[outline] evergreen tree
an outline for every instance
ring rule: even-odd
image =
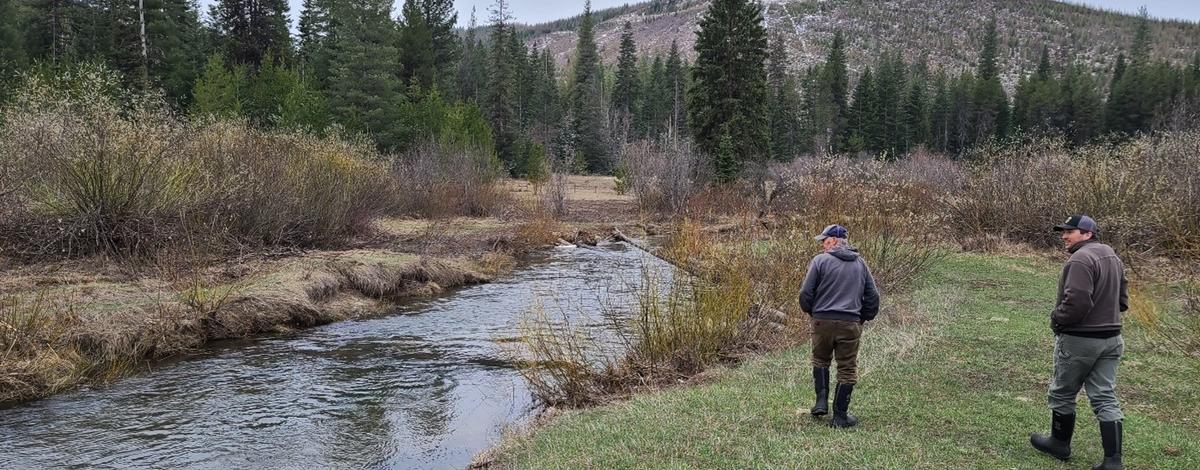
[[[931,137],[931,127],[930,106],[923,76],[911,81],[904,105],[905,130],[903,150],[908,151],[919,145],[929,145]]]
[[[769,51],[767,65],[767,77],[770,101],[768,106],[770,138],[770,157],[777,161],[787,161],[794,157],[799,151],[801,141],[800,110],[800,98],[797,92],[797,83],[787,70],[788,60],[786,45],[781,35],[776,35],[769,43]]]
[[[948,140],[946,150],[957,155],[963,154],[975,140],[972,127],[973,119],[977,116],[975,111],[976,105],[975,101],[977,80],[970,71],[965,71],[956,78],[950,88],[950,107],[948,117]]]
[[[839,29],[835,34],[825,61],[817,68],[811,70],[805,81],[805,104],[803,113],[806,117],[808,130],[805,132],[810,135],[818,152],[840,152],[849,138],[846,132],[849,92],[849,75],[845,53],[845,38]]]
[[[496,0],[491,13],[491,51],[489,77],[488,113],[498,156],[511,168],[516,162],[516,143],[519,123],[516,112],[517,88],[517,72],[511,52],[509,36],[515,34],[510,23],[512,19],[507,0]]]
[[[1084,65],[1077,63],[1067,68],[1062,80],[1061,103],[1062,107],[1059,112],[1061,126],[1072,143],[1076,145],[1082,145],[1097,137],[1103,132],[1104,122],[1104,103],[1098,84],[1091,74]]]
[[[605,111],[603,86],[597,49],[594,38],[594,21],[591,13],[590,0],[585,3],[585,11],[580,20],[576,53],[574,76],[571,93],[572,134],[575,140],[573,147],[586,163],[588,170],[595,172],[607,172],[611,170],[611,164],[607,138],[607,119]]]
[[[950,88],[948,83],[949,79],[944,71],[939,71],[934,81],[934,96],[930,111],[930,144],[933,149],[942,152],[948,152],[950,147],[952,102]]]
[[[622,115],[627,122],[633,111],[635,104],[639,97],[637,68],[636,45],[633,39],[632,23],[626,20],[621,37],[616,80],[611,101],[613,107],[620,120]]]
[[[712,155],[716,153],[721,129],[727,129],[732,142],[735,157],[738,163],[763,161],[769,153],[766,106],[767,89],[765,63],[767,52],[767,42],[760,3],[747,0],[714,0],[700,21],[696,44],[697,59],[693,73],[694,82],[689,99],[690,126],[700,151]]]
[[[1127,64],[1120,61],[1120,56],[1114,71],[1106,112],[1105,120],[1108,131],[1125,135],[1149,131],[1152,120],[1153,107],[1156,103],[1150,79],[1150,49],[1151,43],[1148,12],[1143,7],[1130,51]]]
[[[22,32],[23,16],[18,16],[19,12],[15,0],[0,0],[0,104],[7,100],[11,84],[15,82],[15,74],[26,66],[27,60]]]
[[[336,40],[334,33],[336,29],[333,22],[335,17],[333,9],[337,3],[333,0],[304,0],[301,16],[299,22],[299,42],[298,57],[303,68],[302,75],[321,89],[327,89],[331,71],[331,49]]]
[[[428,90],[433,86],[438,72],[433,44],[432,31],[423,14],[419,0],[405,0],[403,5],[399,30],[399,58],[401,75],[406,86],[413,89]]]
[[[686,119],[685,88],[687,75],[684,69],[684,65],[679,52],[677,41],[673,40],[668,55],[665,66],[666,81],[669,86],[670,108],[670,120],[669,127],[681,131],[686,128]]]
[[[462,53],[458,35],[455,31],[458,15],[454,8],[454,0],[421,0],[421,9],[424,21],[429,30],[432,43],[435,70],[434,81],[442,91],[452,97],[455,92],[456,65],[460,60]]]
[[[974,114],[971,120],[971,143],[979,143],[993,137],[1003,138],[1006,134],[1010,113],[1007,97],[999,78],[998,59],[998,36],[995,17],[989,21],[986,29],[983,47],[980,54],[974,91]]]
[[[864,71],[854,89],[853,101],[848,111],[848,117],[843,148],[850,152],[877,151],[875,144],[880,141],[879,108],[877,101],[878,95],[872,71],[869,66]]]
[[[338,123],[352,131],[363,132],[372,137],[382,151],[402,151],[411,142],[411,130],[401,111],[407,106],[402,81],[397,72],[399,67],[398,60],[396,23],[390,18],[391,0],[352,0],[334,10],[335,41],[332,46],[331,79],[327,93],[330,111]]]
[[[1061,111],[1063,107],[1063,99],[1061,85],[1054,77],[1050,65],[1048,48],[1044,46],[1037,70],[1032,76],[1022,76],[1015,91],[1012,118],[1012,127],[1016,130],[1031,131],[1053,129],[1063,129],[1065,125]]]
[[[229,69],[220,54],[213,54],[209,58],[201,76],[195,85],[191,113],[198,116],[213,116],[221,118],[230,118],[240,116],[242,112],[242,96],[245,92],[246,85],[245,68],[236,65]]]
[[[70,61],[80,56],[77,50],[77,36],[88,36],[80,32],[87,23],[86,16],[91,16],[95,19],[103,19],[89,13],[75,0],[30,0],[28,4],[30,11],[30,20],[25,41],[29,59],[45,59],[53,65]]]
[[[719,134],[718,142],[713,161],[716,178],[719,183],[727,183],[733,181],[741,171],[742,163],[736,156],[736,149],[728,123],[721,130]]]
[[[457,80],[458,96],[464,101],[472,103],[478,103],[484,99],[484,91],[488,83],[487,72],[488,63],[487,48],[476,37],[477,26],[474,7],[464,36],[462,48],[462,56],[459,62]]]
[[[288,24],[288,4],[286,0],[219,0],[212,12],[213,22],[223,43],[227,61],[232,64],[246,65],[253,69],[258,67],[271,53],[278,58],[288,58],[291,46]]]

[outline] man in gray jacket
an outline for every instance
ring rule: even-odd
[[[1128,309],[1127,284],[1122,261],[1109,246],[1099,242],[1100,229],[1092,218],[1085,215],[1075,215],[1056,227],[1071,257],[1064,266],[1058,285],[1057,304],[1051,315],[1051,327],[1055,334],[1053,377],[1050,384],[1048,400],[1052,413],[1051,434],[1031,434],[1031,444],[1038,450],[1065,461],[1071,454],[1070,444],[1075,424],[1076,397],[1081,387],[1085,389],[1099,424],[1105,460],[1093,470],[1113,470],[1122,468],[1121,450],[1123,437],[1122,423],[1123,417],[1115,392],[1116,372],[1124,347],[1121,331],[1121,313]]]
[[[857,425],[857,418],[847,412],[856,382],[856,364],[862,325],[878,314],[880,298],[869,269],[856,250],[848,245],[848,231],[840,225],[829,225],[815,239],[822,242],[824,251],[811,260],[800,293],[800,308],[812,317],[812,362],[816,402],[810,413],[818,417],[828,414],[829,368],[836,354],[838,384],[835,394],[832,426],[842,428]]]

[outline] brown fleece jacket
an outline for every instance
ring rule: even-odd
[[[1091,335],[1118,332],[1122,329],[1120,314],[1128,309],[1127,284],[1122,261],[1109,246],[1095,241],[1089,240],[1070,247],[1071,256],[1063,268],[1058,287],[1057,304],[1051,316],[1051,327],[1057,333]]]

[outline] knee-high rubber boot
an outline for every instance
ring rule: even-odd
[[[1073,435],[1075,424],[1075,414],[1060,414],[1056,412],[1052,415],[1051,435],[1037,434],[1031,434],[1030,439],[1031,445],[1038,450],[1061,460],[1067,460],[1071,455],[1070,443]]]
[[[831,426],[839,428],[845,428],[852,427],[858,424],[858,419],[854,416],[849,414],[848,410],[854,388],[854,384],[841,384],[839,383],[836,388],[835,393],[833,416]]]
[[[815,396],[815,403],[810,412],[814,416],[823,416],[829,413],[828,397],[829,395],[829,389],[830,371],[828,367],[821,367],[823,368],[813,367],[813,373]]]
[[[1103,449],[1105,454],[1103,462],[1099,465],[1093,467],[1093,470],[1123,470],[1122,457],[1123,433],[1123,426],[1121,421],[1102,421],[1099,423]]]

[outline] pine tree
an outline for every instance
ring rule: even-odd
[[[787,70],[788,60],[786,46],[782,35],[775,35],[770,42],[767,66],[767,77],[770,101],[768,106],[770,138],[770,157],[777,161],[788,161],[799,152],[801,139],[800,114],[800,98],[797,92],[797,83]]]
[[[743,0],[714,0],[700,21],[696,44],[697,59],[693,73],[694,82],[689,99],[690,126],[699,151],[712,155],[716,153],[721,129],[727,129],[733,144],[735,158],[739,163],[764,161],[769,153],[766,105],[767,89],[765,63],[767,55],[767,42],[760,3]]]
[[[869,67],[864,70],[854,90],[853,100],[848,111],[848,117],[843,148],[848,152],[878,151],[878,147],[873,146],[880,140],[879,109],[877,101],[878,95],[872,71]]]
[[[213,116],[221,118],[231,118],[242,115],[242,104],[246,86],[245,69],[239,65],[229,69],[220,54],[213,54],[208,60],[202,75],[195,85],[193,102],[191,108],[191,114],[198,116]]]
[[[399,28],[399,58],[401,75],[407,88],[421,90],[429,90],[434,84],[438,71],[435,64],[436,58],[433,46],[432,32],[430,27],[427,23],[418,0],[405,0],[402,9],[401,20]],[[425,91],[416,91],[419,96]]]
[[[849,138],[846,132],[849,92],[849,75],[845,53],[845,38],[839,29],[835,34],[825,61],[814,69],[810,70],[804,81],[806,90],[803,114],[807,122],[805,132],[812,139],[815,152],[840,152]]]
[[[333,9],[336,4],[334,0],[304,0],[301,16],[299,22],[299,44],[298,55],[302,68],[302,75],[313,82],[317,88],[328,89],[331,72],[331,49],[336,40]]]
[[[686,130],[686,75],[678,47],[677,41],[673,40],[667,58],[665,67],[666,81],[669,86],[670,108],[670,118],[669,127],[681,131]]]
[[[934,96],[930,111],[930,144],[933,149],[942,152],[949,152],[951,122],[951,112],[952,106],[948,78],[944,71],[939,71],[934,81]]]
[[[412,134],[409,126],[402,113],[406,105],[403,84],[397,73],[399,53],[396,49],[397,37],[396,25],[390,17],[391,0],[353,0],[335,9],[333,23],[335,27],[332,54],[330,87],[327,91],[330,111],[337,121],[351,131],[363,132],[371,136],[382,151],[401,151],[410,143]]]
[[[1089,71],[1081,64],[1077,63],[1067,68],[1062,80],[1061,108],[1059,112],[1061,125],[1066,135],[1074,145],[1082,145],[1097,137],[1103,132],[1104,124],[1104,103],[1098,84]]]
[[[634,109],[634,105],[639,97],[639,86],[637,72],[637,55],[636,45],[633,39],[632,23],[626,20],[621,37],[616,80],[611,101],[612,105],[618,116],[624,115],[627,121]]]
[[[516,112],[517,88],[517,73],[511,51],[509,35],[515,34],[511,25],[512,17],[506,0],[496,0],[492,8],[491,17],[492,24],[490,41],[491,45],[489,79],[488,114],[498,157],[512,168],[516,161],[517,152],[515,147],[519,123]]]
[[[213,22],[223,42],[227,61],[232,64],[246,65],[252,69],[257,68],[269,55],[274,54],[276,58],[286,58],[290,56],[291,46],[288,24],[288,4],[286,0],[219,0],[213,11]]]
[[[611,171],[612,163],[610,159],[607,138],[608,133],[605,112],[603,86],[597,49],[594,38],[594,21],[591,13],[590,0],[585,3],[585,10],[580,21],[576,51],[575,67],[571,95],[572,133],[575,139],[574,148],[587,164],[587,170],[605,173]]]
[[[979,143],[993,137],[1002,138],[1006,135],[1010,112],[1007,97],[999,78],[998,59],[998,36],[995,17],[989,21],[986,29],[984,43],[979,58],[974,93],[974,114],[970,124],[972,134],[970,143]]]
[[[435,72],[434,80],[440,89],[448,92],[447,96],[453,96],[456,90],[455,80],[457,72],[456,66],[462,55],[462,49],[458,35],[455,31],[458,15],[454,8],[454,0],[422,0],[421,9],[425,24],[429,28],[433,51]]]
[[[736,156],[736,148],[728,124],[721,129],[719,134],[718,143],[713,161],[717,181],[721,183],[727,183],[733,181],[741,171],[742,163]]]
[[[910,84],[904,106],[905,130],[903,150],[908,151],[920,145],[929,145],[931,137],[931,124],[930,109],[924,77],[916,77]]]
[[[19,12],[15,0],[0,0],[0,103],[6,102],[11,84],[15,82],[15,74],[26,66],[27,59],[21,26],[24,18],[18,16]]]
[[[486,47],[476,37],[477,26],[475,10],[473,7],[470,19],[463,39],[462,54],[458,67],[457,79],[458,97],[464,101],[471,103],[478,103],[484,99],[484,90],[488,82],[487,73],[488,61]]]
[[[1118,57],[1118,63],[1114,70],[1106,112],[1105,120],[1108,131],[1125,135],[1149,131],[1155,98],[1152,93],[1150,78],[1150,49],[1151,43],[1148,14],[1143,6],[1127,63],[1123,62]]]

